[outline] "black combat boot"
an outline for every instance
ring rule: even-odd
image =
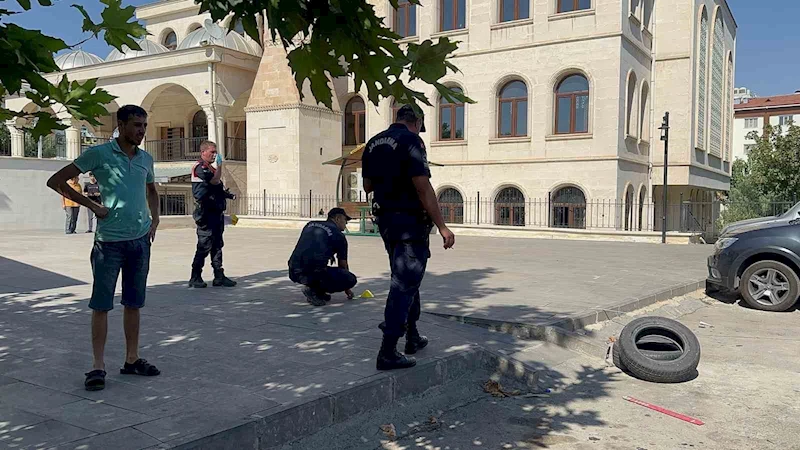
[[[415,358],[406,356],[400,353],[396,350],[396,346],[399,339],[398,337],[392,337],[384,335],[380,350],[377,359],[376,366],[377,370],[388,370],[408,368],[415,366],[416,362]]]
[[[238,283],[228,278],[224,274],[224,269],[215,269],[214,272],[215,276],[212,285],[216,287],[221,287],[219,286],[228,287],[234,287]]]
[[[406,335],[406,342],[404,352],[406,355],[414,354],[418,351],[421,350],[427,346],[429,341],[426,336],[420,335],[415,322],[408,324],[408,329]]]
[[[202,270],[197,270],[193,269],[191,275],[188,285],[191,288],[206,288],[207,284],[202,278],[201,274]]]

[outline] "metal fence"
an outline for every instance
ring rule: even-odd
[[[31,158],[66,158],[66,136],[63,131],[60,130],[35,140],[27,130],[23,133],[24,156]]]
[[[266,193],[259,195],[244,195],[228,202],[227,213],[241,215],[252,215],[282,217],[295,217],[306,218],[325,217],[330,209],[337,206],[337,198],[332,195],[320,195],[309,191],[309,195],[270,195]]]
[[[187,205],[187,192],[171,192],[167,191],[159,194],[159,214],[163,216],[182,215],[190,215],[193,211],[193,205]]]
[[[586,202],[580,197],[567,195],[552,199],[524,199],[520,197],[499,195],[494,199],[470,198],[462,199],[460,195],[444,192],[439,195],[440,210],[446,222],[451,224],[488,225],[547,228],[628,231],[661,231],[664,212],[660,204],[613,199],[609,200],[601,199]],[[700,202],[686,201],[666,205],[666,230],[701,234],[707,237],[715,237],[726,224],[752,218],[780,215],[790,209],[796,203],[792,201],[750,203],[722,201]],[[307,218],[324,217],[330,209],[337,206],[337,198],[333,195],[321,195],[310,192],[306,195],[273,195],[266,192],[258,195],[244,195],[228,202],[227,214]],[[182,193],[179,201],[176,195],[162,201],[162,210],[191,212]]]

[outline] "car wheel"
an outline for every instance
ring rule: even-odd
[[[769,260],[757,262],[747,267],[741,277],[739,289],[743,298],[748,305],[759,310],[780,312],[789,310],[796,303],[800,289],[800,280],[794,270],[781,262]]]
[[[645,317],[634,320],[624,327],[617,342],[619,346],[619,353],[618,357],[622,366],[632,375],[642,380],[660,383],[674,383],[687,381],[693,379],[696,375],[700,357],[700,345],[695,335],[684,325],[674,320],[662,317]],[[673,359],[654,359],[651,352],[663,352],[679,351],[680,355]]]

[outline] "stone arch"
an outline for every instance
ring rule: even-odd
[[[587,134],[593,133],[594,108],[595,102],[594,98],[595,92],[595,81],[589,71],[579,65],[574,65],[562,69],[556,72],[549,82],[547,109],[547,115],[550,119],[548,122],[548,130],[549,134],[556,134],[556,105],[557,91],[562,82],[572,75],[582,75],[587,81],[589,90],[588,95],[588,104]]]
[[[464,223],[464,197],[460,189],[452,185],[444,185],[439,188],[437,194],[437,198],[440,208],[442,214],[446,223]]]
[[[648,230],[651,227],[646,223],[650,216],[648,212],[649,208],[646,206],[648,202],[647,193],[647,187],[645,184],[641,184],[639,190],[637,198],[638,206],[638,213],[637,217],[638,231]]]
[[[577,228],[582,229],[586,228],[586,220],[587,200],[585,192],[575,184],[566,184],[551,193],[551,225],[556,228]]]
[[[512,184],[507,183],[500,186],[492,198],[494,209],[494,225],[519,226],[526,226],[526,201],[527,197],[522,189]]]
[[[637,98],[638,78],[634,70],[630,69],[628,72],[626,79],[625,104],[625,130],[627,136],[638,137],[637,112],[638,111]]]

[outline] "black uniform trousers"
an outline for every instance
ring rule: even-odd
[[[221,212],[217,218],[216,214],[213,219],[204,218],[201,222],[197,224],[196,229],[198,239],[196,251],[192,265],[193,272],[200,273],[205,265],[205,259],[210,253],[212,268],[216,271],[222,269],[223,258],[222,257],[222,249],[224,245],[223,237],[224,227],[224,218]]]
[[[407,214],[382,214],[377,220],[378,225],[389,259],[391,271],[391,283],[384,314],[385,323],[384,334],[388,336],[399,337],[404,335],[409,324],[414,324],[420,319],[421,309],[419,289],[425,273],[430,254],[429,237],[432,226],[420,217]]]
[[[333,293],[343,292],[354,287],[357,283],[357,279],[355,275],[349,271],[338,267],[326,267],[313,270],[302,271],[304,270],[290,269],[290,281],[310,287],[318,295]]]

